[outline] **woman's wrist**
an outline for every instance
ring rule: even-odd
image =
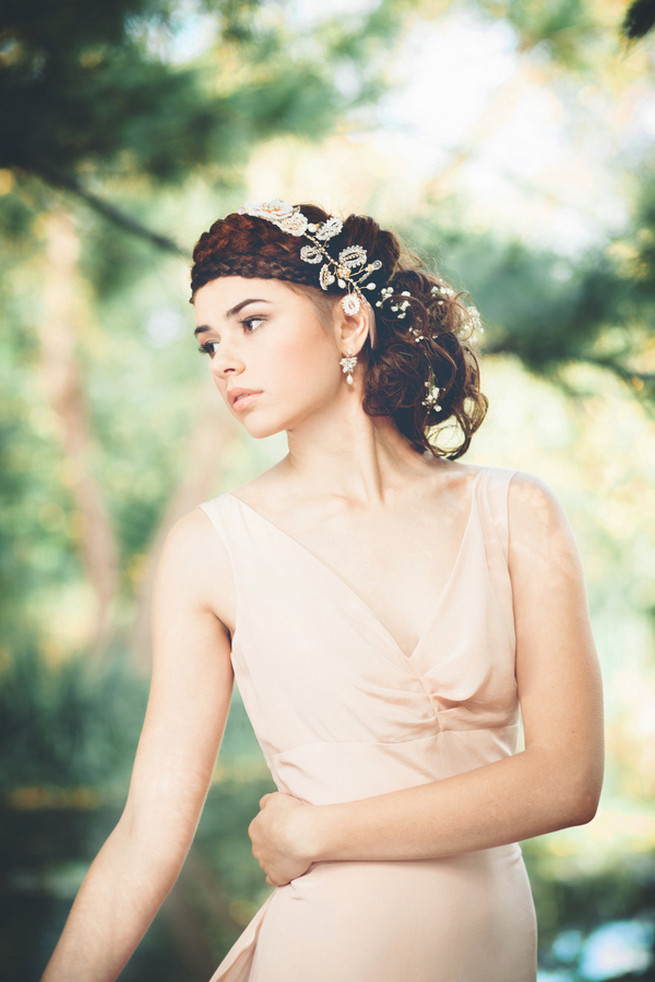
[[[298,820],[298,828],[294,831],[297,836],[296,841],[299,850],[310,864],[323,861],[328,861],[334,857],[329,854],[334,845],[335,821],[335,805],[312,805],[299,810],[296,816]]]

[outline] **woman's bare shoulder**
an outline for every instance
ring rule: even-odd
[[[179,559],[188,556],[201,560],[202,556],[211,552],[207,548],[209,541],[227,556],[227,552],[221,538],[217,534],[212,535],[213,526],[210,517],[201,506],[197,506],[177,520],[171,527],[166,537],[165,552],[174,552]],[[213,540],[219,539],[218,544]]]
[[[477,465],[453,461],[445,461],[445,479],[468,484],[480,475],[490,481],[496,481],[506,486],[511,510],[518,514],[524,512],[529,513],[540,512],[545,508],[563,515],[563,510],[557,494],[549,484],[538,476],[513,468],[491,465]]]
[[[571,525],[559,497],[546,481],[534,475],[518,472],[513,476],[510,484],[508,506],[510,542],[510,570],[514,572],[522,570],[527,577],[550,575],[565,570],[577,576],[581,575],[580,557]]]
[[[568,525],[564,509],[558,496],[552,487],[543,479],[535,475],[520,471],[516,471],[512,474],[509,486],[509,507],[510,519],[517,523],[521,523],[534,527],[535,522],[549,526],[553,523]]]
[[[429,459],[426,454],[426,470],[428,478],[432,481],[437,491],[450,489],[456,493],[458,492],[465,496],[469,496],[474,481],[481,476],[491,480],[508,481],[515,472],[504,468],[486,465],[465,463],[458,460],[454,461],[442,458],[435,458]]]
[[[234,601],[234,582],[230,559],[226,546],[207,513],[201,507],[197,507],[177,520],[168,532],[159,565],[158,579],[174,583],[181,596],[185,596],[198,607],[209,608],[229,628],[233,621]]]
[[[446,461],[438,464],[435,470],[436,490],[452,493],[453,499],[468,499],[474,481],[479,477],[491,484],[496,484],[499,490],[506,494],[510,531],[512,535],[528,539],[552,536],[555,531],[570,539],[572,535],[566,514],[558,496],[551,486],[538,476],[511,468],[488,465],[465,464],[458,461]]]

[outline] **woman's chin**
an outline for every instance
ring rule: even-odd
[[[271,423],[267,424],[262,421],[248,420],[244,419],[239,421],[248,434],[253,438],[258,440],[273,436],[283,431],[285,427],[280,425],[276,426]]]

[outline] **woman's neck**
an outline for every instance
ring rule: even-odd
[[[356,392],[351,392],[352,402],[345,411],[316,418],[287,433],[289,450],[288,455],[279,466],[281,471],[307,494],[317,495],[328,494],[364,504],[382,503],[388,493],[407,481],[408,476],[425,468],[425,458],[414,450],[389,417],[369,417],[363,410]]]

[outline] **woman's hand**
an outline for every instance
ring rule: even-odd
[[[253,854],[266,874],[266,883],[271,886],[282,886],[305,873],[313,863],[309,843],[309,823],[312,807],[287,794],[276,792],[264,795],[259,802],[260,811],[249,826]]]

